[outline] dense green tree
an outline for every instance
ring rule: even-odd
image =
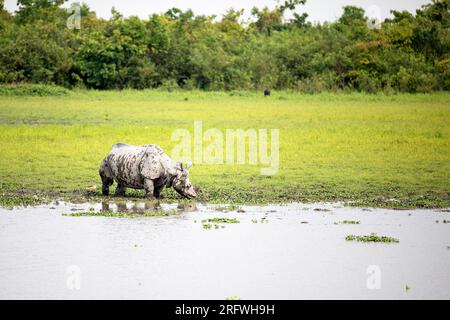
[[[450,90],[450,0],[433,0],[414,13],[403,11],[392,11],[392,17],[384,21],[379,28],[371,28],[363,8],[344,6],[342,15],[336,21],[313,25],[307,21],[307,14],[298,12],[306,0],[277,0],[274,8],[253,8],[250,24],[242,21],[244,10],[229,9],[222,17],[195,15],[193,11],[173,8],[162,14],[151,14],[147,20],[136,17],[125,17],[113,7],[111,19],[100,19],[86,4],[81,4],[81,30],[67,28],[67,19],[72,14],[62,7],[64,0],[19,0],[17,13],[11,14],[3,9],[4,1],[0,0],[0,83],[27,82],[59,84],[70,87],[77,86],[100,89],[145,88],[224,90],[261,89],[265,87],[276,89],[291,89],[311,93],[323,91],[352,90],[368,92],[428,92],[434,90]],[[284,19],[289,10],[293,19]]]
[[[68,0],[17,0],[18,10],[15,16],[19,23],[30,23],[38,20],[55,22],[64,22],[66,15],[66,10],[60,7]]]
[[[0,31],[5,29],[11,22],[12,18],[9,12],[4,9],[4,0],[0,0]]]

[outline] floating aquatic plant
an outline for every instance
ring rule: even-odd
[[[211,218],[206,220],[210,223],[240,223],[240,221],[234,218]]]
[[[175,210],[164,211],[162,210],[157,211],[152,211],[140,213],[120,212],[102,211],[98,212],[92,211],[71,213],[63,214],[63,216],[79,217],[90,216],[105,217],[128,218],[154,217],[168,216],[180,214]]]
[[[379,236],[374,233],[369,234],[371,235],[356,236],[358,235],[350,235],[346,236],[345,240],[349,241],[368,242],[373,242],[394,243],[399,243],[399,239],[387,236]]]
[[[346,220],[342,221],[335,222],[333,223],[337,225],[338,224],[360,224],[360,221]]]
[[[237,210],[239,212],[243,212],[245,211],[241,210],[239,206],[235,205],[230,205],[226,206],[219,206],[213,209],[224,212],[233,211]]]

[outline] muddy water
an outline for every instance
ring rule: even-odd
[[[450,219],[450,213],[437,210],[423,210],[401,211],[342,207],[338,204],[292,204],[284,206],[243,206],[244,212],[222,212],[211,206],[198,205],[189,207],[178,216],[134,218],[92,217],[69,217],[61,214],[91,209],[145,211],[147,205],[85,204],[53,203],[49,205],[9,210],[0,208],[0,299],[53,299],[127,298],[146,299],[222,299],[233,296],[243,299],[332,299],[383,299],[450,298],[450,224],[442,221]],[[400,238],[399,244],[349,242],[344,239],[347,234],[363,235],[373,233]],[[238,218],[239,224],[224,224],[224,228],[205,230],[200,220],[215,217]],[[337,225],[333,223],[341,220],[360,220],[360,225]],[[162,205],[165,210],[176,209],[176,205]]]

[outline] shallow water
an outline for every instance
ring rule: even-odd
[[[284,206],[242,206],[243,212],[224,212],[199,204],[189,207],[180,216],[134,218],[92,217],[73,217],[61,215],[91,208],[97,210],[147,210],[144,204],[86,204],[55,203],[48,205],[9,210],[0,208],[0,299],[110,299],[223,299],[234,295],[241,299],[432,299],[450,299],[450,224],[441,221],[450,219],[450,213],[437,210],[404,210],[367,209],[343,207],[339,204],[291,204]],[[399,244],[347,242],[345,238],[347,234],[365,235],[373,232],[401,239]],[[238,218],[239,224],[224,224],[225,228],[205,230],[200,220],[214,217]],[[360,220],[360,225],[337,225],[333,223],[341,220]],[[163,210],[176,209],[177,204],[163,204]],[[313,209],[327,209],[331,211],[319,211]]]

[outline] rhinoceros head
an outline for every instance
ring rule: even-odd
[[[173,188],[181,195],[187,198],[195,198],[197,195],[193,186],[189,179],[189,169],[192,165],[193,164],[189,161],[186,165],[187,166],[183,166],[180,162],[180,167],[177,171],[177,175],[174,179],[173,183],[172,184]]]

